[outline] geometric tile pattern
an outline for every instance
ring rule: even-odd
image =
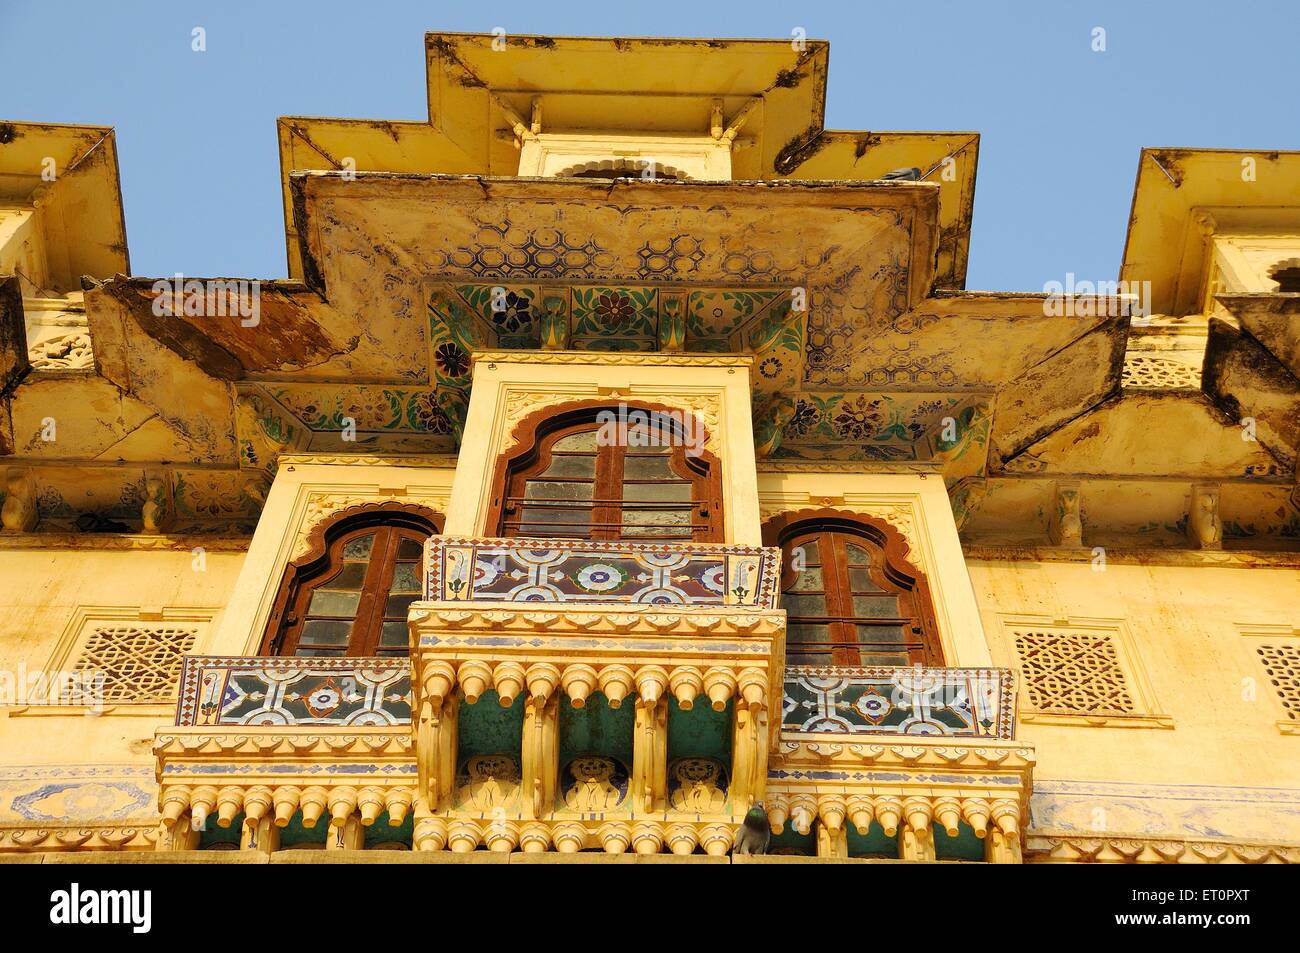
[[[1038,713],[1123,715],[1136,713],[1136,706],[1121,664],[1116,644],[1111,635],[1103,632],[1055,632],[1041,631],[1014,632],[1014,646],[1019,657],[1023,688],[1031,707]]]
[[[1292,720],[1300,720],[1300,645],[1273,644],[1258,646],[1256,650],[1271,683],[1277,691],[1281,702]]]
[[[1011,671],[1004,669],[791,666],[786,669],[782,721],[782,729],[793,732],[899,736],[903,735],[1011,739],[1014,733],[1014,685]]]
[[[410,664],[406,659],[381,658],[243,657],[186,656],[182,672],[176,720],[178,726],[258,725],[363,726],[384,726],[410,723],[411,711]]]
[[[174,694],[184,654],[193,648],[198,631],[195,627],[165,625],[159,626],[126,624],[97,626],[93,629],[73,669],[80,673],[94,673],[97,679],[102,678],[102,696],[105,703],[142,703],[170,699]]]
[[[779,560],[779,550],[736,545],[642,543],[621,541],[551,540],[525,547],[510,539],[469,539],[434,536],[426,544],[427,563],[426,598],[437,601],[522,602],[776,607]]]

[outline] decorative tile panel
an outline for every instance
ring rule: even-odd
[[[742,606],[775,609],[780,565],[780,550],[745,546],[723,545],[549,540],[489,539],[434,537],[427,542],[426,598],[434,601],[583,603],[712,606]]]
[[[915,735],[1012,739],[1014,732],[1014,687],[1011,672],[1006,669],[790,666],[786,670],[782,722],[783,731],[867,735]]]
[[[403,658],[231,657],[187,656],[184,661],[176,721],[177,726],[385,726],[409,723],[411,715],[410,662]]]

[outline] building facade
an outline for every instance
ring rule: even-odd
[[[606,855],[724,863],[747,810],[766,811],[774,856],[953,862],[1288,863],[1300,857],[1300,153],[1144,149],[1119,281],[1093,286],[1066,276],[1042,295],[964,291],[979,137],[969,132],[889,133],[824,129],[828,44],[818,42],[565,38],[428,35],[428,122],[285,118],[278,125],[289,280],[130,276],[111,129],[0,123],[0,451],[5,469],[0,583],[0,853],[157,851],[159,859],[311,860],[310,851],[410,850],[439,861]]]

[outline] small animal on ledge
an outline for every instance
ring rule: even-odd
[[[771,834],[771,827],[765,810],[761,802],[751,807],[747,813],[737,833],[733,853],[738,855],[747,854],[765,854],[769,845]]]
[[[893,170],[882,175],[878,178],[885,180],[920,181],[922,178],[922,172],[920,168],[914,167],[906,167]]]

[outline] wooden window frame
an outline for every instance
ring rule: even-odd
[[[906,639],[893,651],[906,652],[909,665],[941,666],[945,664],[928,584],[923,573],[907,560],[908,543],[893,526],[875,517],[832,510],[818,510],[784,514],[763,525],[763,545],[779,547],[782,551],[781,593],[783,597],[798,577],[789,555],[795,546],[817,539],[823,576],[822,590],[799,591],[793,594],[825,595],[827,616],[787,616],[787,623],[827,624],[830,643],[806,643],[813,646],[830,645],[830,667],[860,667],[862,656],[887,652],[891,643],[861,643],[857,637],[857,626],[904,626]],[[853,595],[845,546],[850,539],[864,544],[873,557],[867,573],[883,592],[911,600],[911,612],[890,618],[861,617],[851,613]],[[793,644],[787,640],[787,655]]]
[[[589,534],[566,536],[526,537],[510,524],[528,481],[539,478],[551,467],[553,444],[570,435],[600,429],[599,413],[619,410],[621,405],[583,402],[542,408],[525,418],[513,431],[517,449],[499,459],[492,482],[492,499],[486,522],[488,530],[504,538],[557,538],[677,543],[682,542],[722,542],[724,538],[720,460],[702,447],[697,455],[686,455],[684,443],[673,443],[669,457],[671,470],[692,487],[691,538],[676,539],[652,535],[621,535],[623,512],[630,502],[623,499],[624,463],[630,449],[633,456],[639,448],[616,444],[597,449]],[[624,403],[622,409],[663,415],[669,426],[674,419],[691,415],[689,411],[656,403]],[[631,501],[630,508],[649,509],[645,501]],[[588,482],[577,478],[564,478],[564,482]]]
[[[379,652],[387,598],[396,571],[398,550],[403,539],[424,539],[442,532],[443,517],[430,509],[417,505],[373,503],[351,507],[333,515],[313,529],[308,541],[308,552],[287,565],[264,634],[259,654],[266,656],[296,656],[309,602],[320,583],[330,580],[341,570],[343,548],[354,538],[373,533],[377,535],[370,554],[352,632],[342,657],[372,656]]]

